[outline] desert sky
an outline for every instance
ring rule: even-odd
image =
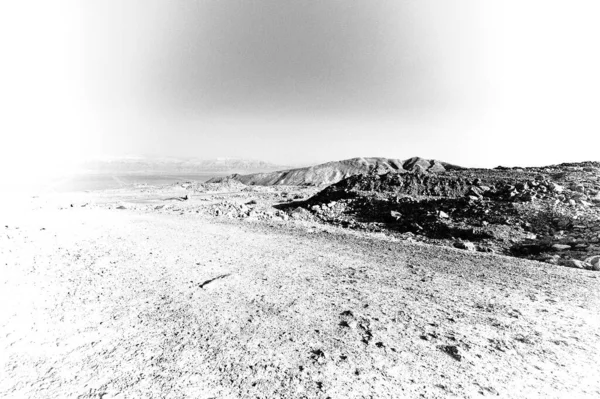
[[[90,157],[141,155],[209,158],[230,157],[258,159],[283,164],[307,164],[359,156],[412,157],[434,158],[466,166],[538,165],[569,161],[599,160],[597,146],[600,129],[600,54],[598,50],[600,5],[597,1],[515,0],[397,0],[393,1],[185,0],[61,0],[5,2],[0,6],[4,58],[1,77],[3,88],[2,167],[38,168]]]

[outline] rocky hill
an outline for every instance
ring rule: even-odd
[[[435,160],[431,160],[415,157],[405,160],[372,157],[374,158],[355,158],[339,161],[330,162],[309,167],[284,170],[267,173],[258,173],[242,175],[236,174],[225,177],[219,177],[209,180],[210,183],[218,183],[224,180],[233,179],[248,185],[261,185],[265,186],[280,185],[300,186],[309,185],[319,186],[332,184],[349,177],[367,172],[371,170],[378,174],[393,172],[415,171],[440,172],[461,169],[457,166]]]
[[[374,172],[350,177],[328,187],[306,201],[292,203],[282,207],[293,215],[300,208],[322,221],[351,228],[386,232],[421,241],[453,246],[473,251],[494,252],[580,268],[600,270],[600,162],[587,162],[578,164],[565,164],[537,168],[455,169],[432,173],[419,169],[410,172],[395,171],[381,175]]]

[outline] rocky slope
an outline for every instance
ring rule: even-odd
[[[433,174],[421,170],[410,172],[396,171],[381,175],[374,173],[352,176],[326,188],[308,200],[285,205],[280,208],[290,212],[298,212],[299,207],[324,222],[354,228],[378,231],[385,231],[414,239],[454,246],[465,249],[499,253],[580,268],[600,270],[600,167],[600,163],[564,164],[541,168],[454,169]]]
[[[382,232],[406,240],[423,242],[475,251],[496,253],[583,269],[600,270],[600,163],[565,164],[536,168],[454,169],[432,173],[419,167],[409,173],[402,170],[380,174],[380,170],[373,168],[367,173],[355,175],[322,189],[316,186],[247,185],[232,177],[206,183],[190,182],[182,184],[177,198],[186,203],[157,204],[157,210],[171,212],[192,212],[227,218],[271,221],[278,220],[320,222],[360,231]],[[192,196],[200,201],[188,201]]]
[[[1,208],[0,263],[0,302],[11,305],[0,307],[0,397],[13,398],[332,398],[596,398],[600,396],[598,373],[600,321],[600,274],[485,253],[473,253],[322,224],[286,223],[272,219],[265,223],[209,217],[197,212],[204,202],[223,201],[196,193],[185,201],[158,197],[159,192],[117,191],[56,198],[56,206],[42,198],[31,199],[31,208],[21,202]],[[172,205],[172,210],[156,209],[157,203]],[[171,195],[186,192],[180,187],[164,194]],[[113,206],[128,197],[132,205]],[[280,187],[256,187],[276,192]]]
[[[420,170],[432,172],[439,172],[460,169],[460,167],[435,160],[429,160],[417,157],[405,160],[382,158],[355,158],[339,161],[330,162],[309,167],[285,170],[267,173],[259,173],[243,175],[237,174],[223,178],[217,177],[208,181],[212,183],[218,183],[226,179],[233,179],[248,185],[261,185],[265,186],[278,185],[292,185],[296,186],[313,185],[317,186],[332,184],[349,177],[373,170],[379,174],[395,171],[409,171]]]

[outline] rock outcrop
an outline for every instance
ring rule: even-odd
[[[381,175],[375,172],[352,176],[324,189],[301,205],[322,221],[348,227],[405,235],[425,241],[471,250],[490,251],[562,265],[593,270],[600,269],[600,204],[600,163],[565,164],[542,168],[453,169],[432,173],[417,168],[410,172],[399,170]]]

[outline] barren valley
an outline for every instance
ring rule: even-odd
[[[597,226],[597,164],[557,166],[548,170],[499,170],[484,172],[453,170],[374,171],[348,176],[328,186],[247,185],[233,178],[207,183],[183,182],[167,186],[140,185],[123,189],[8,199],[3,207],[0,246],[2,285],[0,397],[155,398],[303,398],[598,397],[600,362],[600,273],[596,270]],[[545,209],[546,202],[552,203],[556,219],[538,225],[526,218],[532,209]]]

